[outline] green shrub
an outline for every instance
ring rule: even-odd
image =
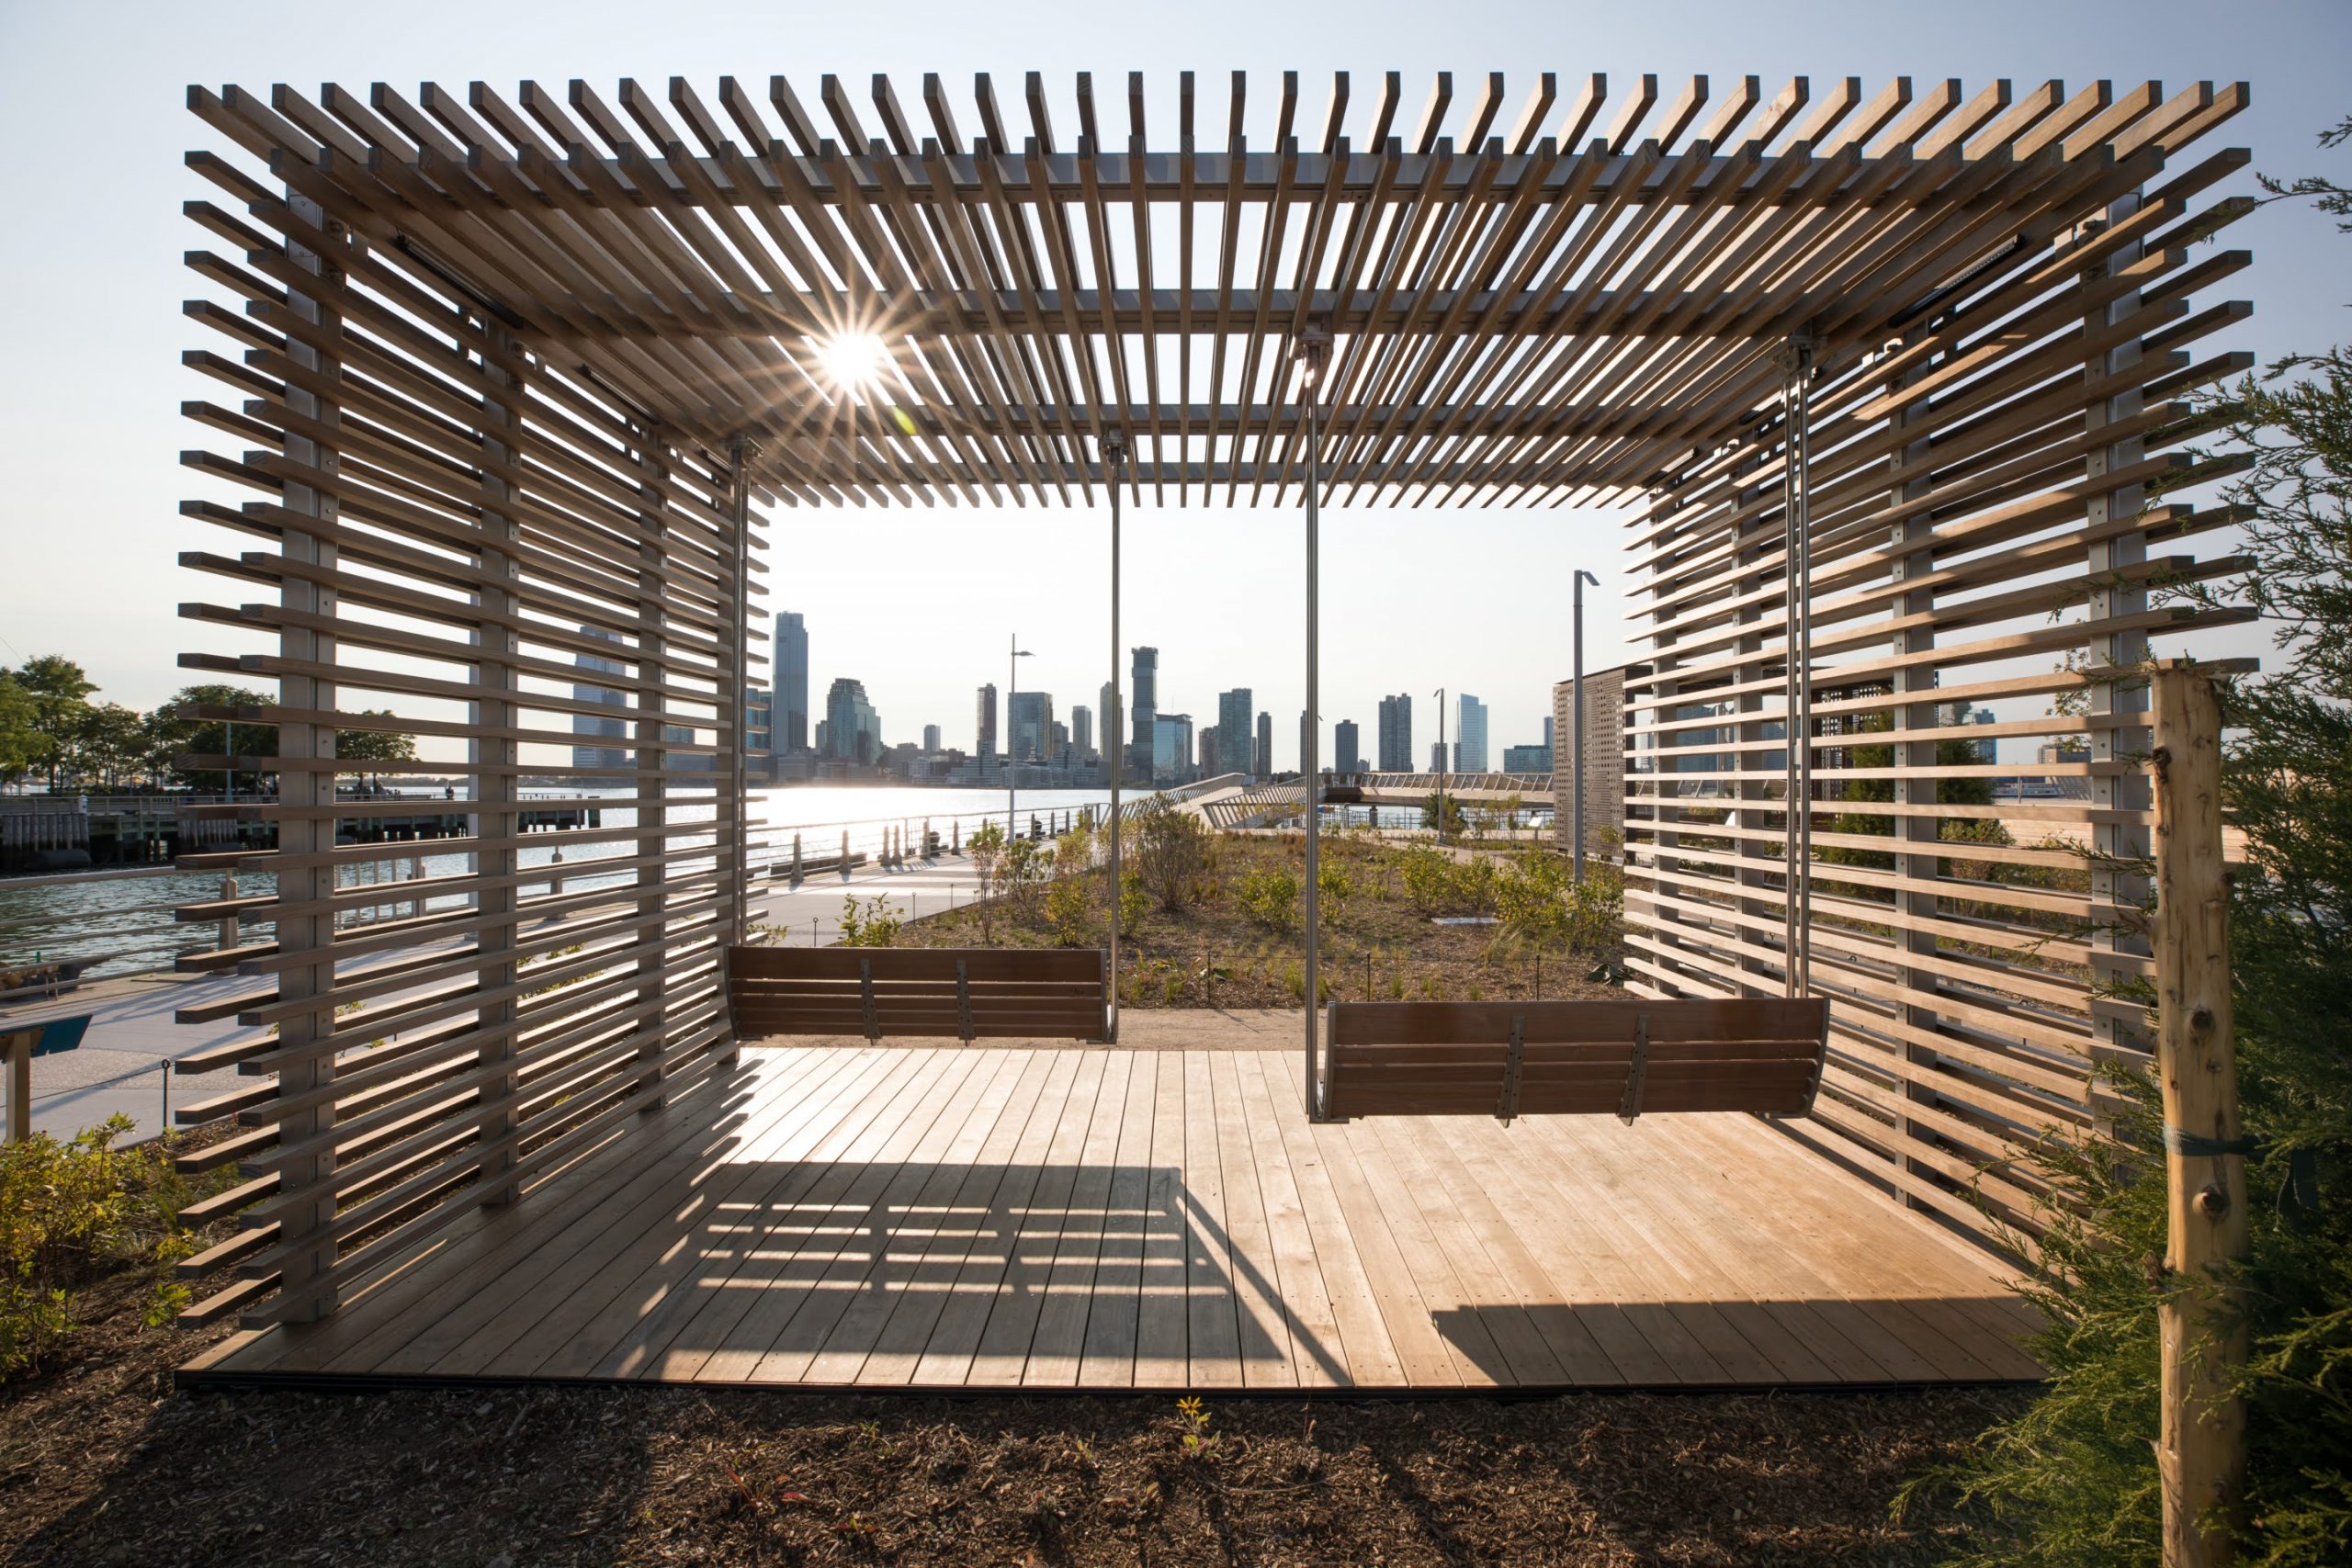
[[[1045,917],[1057,945],[1065,947],[1080,947],[1091,941],[1092,901],[1088,882],[1083,877],[1070,876],[1056,879],[1045,895]]]
[[[1197,816],[1176,807],[1158,795],[1135,818],[1136,870],[1144,885],[1165,909],[1174,912],[1197,900],[1212,866],[1214,851],[1206,824]]]
[[[74,1292],[107,1269],[133,1263],[164,1269],[193,1250],[178,1235],[177,1213],[197,1195],[158,1145],[114,1147],[132,1123],[120,1115],[63,1141],[41,1133],[23,1142],[0,1146],[0,1380],[37,1371],[72,1336]],[[184,1303],[186,1292],[163,1274],[150,1320]]]
[[[886,897],[876,896],[862,905],[854,896],[845,897],[840,922],[840,944],[855,947],[888,947],[895,944],[904,924],[903,918],[893,908]]]
[[[1399,875],[1408,902],[1416,913],[1431,914],[1442,912],[1449,900],[1453,886],[1453,863],[1449,856],[1431,846],[1415,845],[1404,849],[1397,857]]]
[[[1283,931],[1294,929],[1297,925],[1301,886],[1300,876],[1286,865],[1253,867],[1242,876],[1235,897],[1245,918],[1252,924],[1266,929]]]

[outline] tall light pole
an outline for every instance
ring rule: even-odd
[[[1319,997],[1319,383],[1329,339],[1319,325],[1309,325],[1297,346],[1306,424],[1306,480],[1305,500],[1306,608],[1306,720],[1301,761],[1305,824],[1304,981],[1306,1103],[1311,1114],[1320,1115],[1317,1086],[1317,1032]]]
[[[1017,694],[1017,660],[1033,656],[1030,651],[1019,649],[1017,633],[1010,637],[1009,678],[1005,715],[1006,768],[1008,793],[1008,820],[1007,845],[1008,849],[1017,834],[1015,823],[1017,784],[1017,739],[1012,712],[1014,697]]]
[[[1444,789],[1447,758],[1447,739],[1445,705],[1446,688],[1439,688],[1435,693],[1440,721],[1440,743],[1438,758],[1435,818],[1438,846],[1443,847],[1445,840],[1445,797]]]
[[[1115,430],[1104,433],[1099,444],[1105,470],[1111,512],[1111,543],[1110,647],[1113,673],[1111,711],[1102,716],[1104,749],[1109,758],[1108,950],[1108,1040],[1115,1044],[1118,1035],[1120,908],[1122,893],[1121,826],[1122,753],[1124,750],[1124,695],[1121,674],[1121,488],[1125,477],[1126,450],[1123,436]]]
[[[1586,847],[1585,780],[1586,773],[1583,614],[1583,588],[1588,581],[1598,587],[1598,578],[1580,569],[1574,573],[1573,594],[1572,710],[1571,714],[1573,769],[1572,803],[1573,877],[1579,885],[1584,877]]]

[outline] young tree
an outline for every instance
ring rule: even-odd
[[[0,784],[20,784],[24,777],[40,763],[42,756],[42,740],[39,731],[37,709],[32,696],[10,671],[0,670]]]
[[[43,655],[28,660],[14,672],[17,683],[29,695],[33,708],[33,728],[39,739],[40,752],[35,764],[46,768],[51,790],[60,788],[74,740],[85,720],[89,694],[98,689],[76,662],[57,655]]]
[[[2244,575],[2218,587],[2180,589],[2186,598],[2255,605],[2274,626],[2277,654],[2229,695],[2223,763],[2224,809],[2245,835],[2247,863],[2233,874],[2231,943],[2242,1126],[2255,1151],[2246,1158],[2251,1248],[2240,1280],[2252,1352],[2238,1386],[2247,1404],[2248,1476],[2229,1518],[2245,1562],[2302,1568],[2352,1560],[2352,354],[2342,348],[2281,361],[2233,391],[2228,445],[2255,460],[2228,499],[2245,508]],[[2052,1143],[2041,1172],[2077,1201],[2052,1208],[2029,1291],[2052,1325],[2030,1347],[2052,1373],[2047,1392],[2019,1416],[1986,1434],[1968,1463],[1933,1478],[1978,1506],[1977,1564],[2062,1565],[2155,1561],[2158,1537],[2159,1302],[2173,1286],[2148,1264],[2164,1257],[2168,1221],[2158,1099],[2142,1073],[2118,1072],[2114,1086],[2132,1100],[2116,1142]],[[2352,220],[2352,191],[2324,180],[2264,184]],[[2352,140],[2350,118],[2322,139],[2330,147]]]
[[[406,732],[371,728],[339,730],[336,736],[336,756],[338,760],[381,762],[413,760],[416,750],[414,735]],[[369,716],[390,718],[395,716],[390,710],[361,710]],[[365,776],[379,780],[380,774],[372,772]]]
[[[197,708],[230,711],[267,707],[273,699],[253,690],[221,683],[201,683],[186,687],[146,717],[151,745],[162,756],[164,766],[176,782],[195,791],[222,790],[227,782],[221,768],[191,769],[182,765],[181,757],[228,755],[233,739],[235,755],[245,758],[276,757],[278,749],[277,729],[272,725],[220,719],[182,717],[183,709]],[[235,778],[239,792],[250,792],[258,785],[264,771],[240,768]]]

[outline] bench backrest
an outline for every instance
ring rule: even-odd
[[[814,1036],[1103,1039],[1108,1026],[1105,954],[1095,949],[950,949],[741,946],[729,948],[729,996],[738,1040],[786,1035]]]
[[[1343,1003],[1330,1004],[1323,1110],[1333,1120],[1381,1114],[1491,1114],[1615,1113],[1628,1121],[1645,1111],[1741,1111],[1794,1116],[1808,1111],[1818,1087],[1826,1042],[1827,1003],[1820,998],[1730,998],[1726,999]]]

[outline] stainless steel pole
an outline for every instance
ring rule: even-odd
[[[1303,728],[1301,765],[1305,822],[1304,970],[1306,1102],[1311,1116],[1319,1118],[1321,1103],[1318,1088],[1319,946],[1319,379],[1325,340],[1321,331],[1310,328],[1303,343],[1306,425],[1306,722]]]
[[[1104,434],[1100,446],[1107,468],[1111,511],[1111,558],[1110,648],[1113,670],[1111,712],[1102,716],[1102,739],[1109,760],[1110,813],[1108,866],[1108,1040],[1114,1044],[1118,1038],[1120,908],[1123,892],[1121,798],[1124,722],[1124,694],[1121,677],[1121,492],[1126,452],[1123,437],[1115,432]]]
[[[1809,458],[1809,382],[1814,355],[1810,340],[1800,334],[1791,338],[1783,361],[1785,435],[1784,490],[1784,603],[1786,688],[1784,697],[1785,810],[1784,883],[1784,989],[1790,997],[1802,997],[1809,992],[1810,795],[1810,565],[1808,468]]]
[[[1574,572],[1572,597],[1572,696],[1570,745],[1572,749],[1572,872],[1574,880],[1580,885],[1584,877],[1586,845],[1585,780],[1585,703],[1583,660],[1583,587],[1588,581],[1598,581],[1580,568]]]
[[[1009,675],[1005,711],[1003,717],[1008,796],[1008,821],[1005,849],[1008,852],[1016,835],[1016,781],[1017,744],[1012,714],[1017,687],[1018,632],[1010,635]]]
[[[724,820],[733,840],[730,854],[729,942],[741,945],[748,938],[749,832],[746,714],[748,699],[749,611],[748,541],[749,504],[748,456],[756,448],[741,434],[730,442],[733,491],[732,503],[734,585],[730,633],[732,647],[733,701],[721,708],[729,719],[730,732],[723,753],[732,763],[732,785]]]

